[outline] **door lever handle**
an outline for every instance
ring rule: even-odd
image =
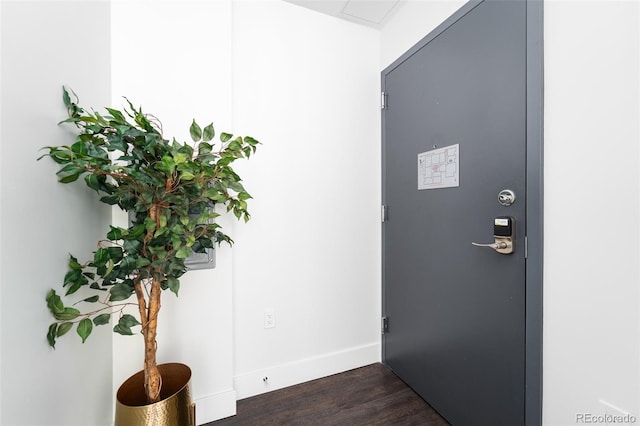
[[[514,249],[513,242],[511,237],[499,237],[495,236],[495,242],[486,244],[472,242],[472,245],[479,247],[488,247],[493,249],[497,252],[503,254],[509,254],[513,253]]]
[[[472,242],[472,245],[479,247],[489,247],[495,249],[495,250],[500,249],[506,249],[508,246],[506,242],[497,242],[486,244]]]

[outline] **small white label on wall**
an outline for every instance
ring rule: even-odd
[[[459,144],[449,146],[418,154],[418,190],[459,187]]]

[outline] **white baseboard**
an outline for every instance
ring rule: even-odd
[[[200,425],[224,418],[232,416],[236,414],[236,402],[237,398],[235,389],[226,391],[194,400],[196,407],[196,424]]]
[[[234,378],[234,385],[238,400],[275,390],[346,371],[379,362],[381,361],[381,347],[380,342],[356,347],[341,351],[335,352],[287,363],[239,375]]]

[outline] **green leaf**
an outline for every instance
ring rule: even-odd
[[[244,141],[250,145],[256,147],[254,146],[261,143],[252,137],[248,136],[247,135],[244,139]]]
[[[94,266],[99,267],[104,266],[110,258],[109,251],[105,248],[99,248],[98,250],[94,252],[94,258],[93,262]]]
[[[123,257],[123,250],[121,247],[117,246],[112,246],[107,248],[109,255],[110,260],[112,260],[116,263],[120,261]]]
[[[88,152],[88,150],[85,144],[82,140],[78,140],[78,141],[74,143],[71,147],[72,152],[80,156],[85,156]]]
[[[142,245],[141,241],[135,240],[124,240],[123,247],[126,252],[131,254],[135,253],[139,250]]]
[[[211,152],[213,148],[212,145],[206,142],[201,142],[198,146],[198,151],[199,155],[202,155],[207,154]]]
[[[90,319],[85,318],[78,323],[77,327],[77,331],[78,335],[82,338],[82,342],[83,344],[91,333],[93,328],[93,324]]]
[[[174,232],[171,236],[171,243],[174,249],[177,250],[181,247],[182,247],[183,243],[181,238],[180,236],[185,232],[177,233]]]
[[[74,164],[67,164],[67,165],[60,169],[56,174],[61,176],[78,174],[78,175],[84,171],[84,168]]]
[[[243,186],[240,182],[229,181],[228,183],[227,181],[227,186],[231,189],[239,193],[244,192],[245,192],[245,190]]]
[[[188,247],[183,247],[176,251],[175,256],[176,257],[180,259],[186,259],[191,253],[191,249]]]
[[[154,238],[156,238],[165,234],[169,232],[170,232],[169,228],[159,228],[154,234]]]
[[[119,324],[123,327],[129,328],[134,326],[141,325],[141,323],[133,316],[129,314],[124,314],[119,320]]]
[[[79,178],[80,174],[78,173],[79,174],[74,174],[68,175],[58,180],[61,183],[70,183],[75,181]]]
[[[62,312],[58,313],[54,313],[54,318],[61,321],[68,321],[72,320],[76,318],[80,315],[80,311],[74,308],[69,307],[65,307]]]
[[[133,335],[133,333],[130,328],[128,328],[124,327],[119,324],[116,324],[113,329],[113,331],[122,335]]]
[[[113,241],[114,241],[118,240],[122,238],[122,228],[120,228],[111,226],[110,225],[111,229],[107,234],[107,238]]]
[[[200,237],[202,238],[198,239],[198,243],[204,248],[207,248],[212,249],[213,247],[213,241],[211,238],[207,237]]]
[[[138,269],[148,265],[152,262],[148,260],[148,259],[140,257],[136,259],[136,261],[135,268]]]
[[[190,133],[191,137],[194,142],[197,142],[202,139],[202,130],[200,126],[196,123],[195,119],[194,119],[190,127]]]
[[[182,171],[180,175],[180,179],[185,181],[189,181],[194,179],[195,177],[195,175],[188,171]]]
[[[127,235],[123,235],[124,240],[135,240],[139,237],[143,235],[145,231],[146,230],[145,225],[141,224],[135,226],[130,229]]]
[[[84,180],[88,187],[94,190],[98,191],[100,188],[100,184],[96,175],[90,174],[89,174],[85,176]]]
[[[167,284],[169,289],[177,296],[180,288],[180,283],[178,279],[173,277],[169,277],[167,280]]]
[[[215,135],[215,131],[213,125],[213,123],[211,123],[204,128],[202,138],[204,142],[208,142],[212,140],[213,139]]]
[[[232,150],[234,151],[239,150],[243,147],[242,146],[237,140],[233,140],[235,141],[230,142],[227,148],[227,149]]]
[[[80,276],[78,280],[74,281],[69,287],[66,292],[65,295],[66,296],[70,295],[76,292],[80,289],[82,285],[84,285],[88,283],[88,281],[85,277],[81,276]]]
[[[166,213],[164,213],[160,215],[159,220],[159,226],[162,227],[166,227],[168,222],[168,218]]]
[[[125,283],[118,283],[113,286],[110,290],[110,295],[109,300],[112,302],[120,301],[128,299],[132,295],[134,291],[133,287]]]
[[[63,283],[63,287],[65,287],[76,282],[80,280],[82,275],[82,270],[80,269],[72,268],[72,269],[68,271],[65,275]]]
[[[120,264],[120,268],[119,268],[122,273],[128,274],[132,272],[136,267],[137,261],[134,256],[128,256],[124,258],[123,258]]]
[[[178,152],[173,155],[173,157],[175,164],[181,164],[186,162],[188,158],[188,156],[184,153]]]
[[[75,270],[82,270],[82,265],[79,264],[77,260],[78,259],[73,256],[70,256],[70,259],[68,265],[70,269]]]
[[[109,151],[113,151],[117,150],[126,153],[128,149],[127,143],[122,135],[114,135],[112,134],[108,136],[109,145],[108,147]],[[125,159],[122,157],[120,157],[121,161]]]
[[[55,349],[55,347],[57,332],[58,324],[56,323],[52,323],[49,327],[48,329],[47,338],[49,345]]]
[[[217,162],[218,166],[226,166],[228,165],[235,160],[235,159],[232,153],[231,156],[228,152],[227,154]]]
[[[227,133],[223,132],[222,134],[221,132],[220,138],[221,142],[225,143],[226,142],[230,140],[233,136],[232,134]]]
[[[99,300],[99,296],[98,295],[94,295],[96,296],[93,296],[86,298],[83,300],[84,302],[93,303],[97,302]]]
[[[108,196],[104,196],[100,198],[100,201],[106,204],[110,205],[114,205],[118,203],[119,199],[117,195],[112,195]]]
[[[63,164],[68,163],[71,159],[71,155],[68,151],[56,149],[54,147],[50,147],[50,153],[48,154],[55,162],[59,164]]]
[[[64,86],[63,88],[63,101],[64,105],[68,108],[71,107],[71,100],[68,92]]]
[[[58,314],[64,312],[64,305],[60,297],[56,293],[53,289],[48,292],[46,299],[47,305],[52,314]]]
[[[98,269],[98,271],[102,277],[105,277],[109,275],[113,270],[115,266],[114,260],[113,259],[109,259],[107,263],[106,267],[107,268],[102,267]],[[104,268],[105,269],[103,273],[102,270],[102,269]]]
[[[93,319],[93,322],[96,326],[108,324],[110,320],[111,315],[107,313],[104,313],[97,316]]]
[[[159,247],[149,246],[148,249],[153,255],[162,260],[166,258],[168,253],[167,252],[162,246]]]
[[[175,162],[173,158],[169,155],[164,155],[162,158],[161,163],[159,163],[156,167],[157,169],[165,172],[167,176],[168,176],[174,173],[175,169]]]
[[[149,217],[146,217],[144,221],[144,224],[147,232],[149,232],[155,230],[157,225],[156,221],[155,221]]]
[[[110,108],[105,108],[111,115],[114,119],[120,122],[125,122],[126,120],[123,114],[118,110]]]
[[[73,323],[69,322],[63,322],[65,323],[61,323],[58,328],[56,334],[57,337],[60,337],[67,333],[72,327],[73,325]]]

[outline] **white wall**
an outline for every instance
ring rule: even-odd
[[[132,1],[112,1],[112,83],[113,105],[123,105],[122,95],[162,120],[165,138],[190,142],[189,129],[193,118],[203,125],[213,122],[218,134],[222,131],[232,132],[232,108],[231,1]],[[234,414],[236,394],[233,388],[232,285],[232,249],[224,246],[217,250],[217,267],[213,270],[190,271],[182,279],[178,299],[170,292],[164,292],[159,322],[158,347],[158,362],[183,362],[192,368],[192,396],[197,405],[198,424]],[[114,335],[114,387],[118,387],[124,379],[142,368],[143,344],[141,336],[125,336]],[[219,221],[233,236],[233,221],[228,217]],[[113,217],[121,223],[127,219],[119,211]]]
[[[253,197],[249,225],[226,220],[237,243],[233,249],[220,249],[216,271],[191,272],[184,280],[178,305],[170,293],[164,298],[159,361],[180,359],[192,366],[200,423],[233,411],[232,398],[247,396],[379,360],[380,253],[379,240],[379,71],[456,10],[463,2],[407,2],[380,33],[281,2],[228,0],[213,2],[141,2],[114,2],[110,29],[108,4],[93,2],[3,2],[1,8],[1,228],[1,424],[110,424],[112,389],[91,385],[111,382],[111,368],[93,368],[92,359],[111,365],[111,331],[100,328],[83,349],[75,338],[61,340],[55,353],[48,350],[44,336],[50,320],[43,301],[48,288],[57,287],[65,269],[66,253],[90,253],[110,214],[87,192],[55,183],[52,162],[35,163],[39,146],[66,142],[68,133],[54,125],[64,113],[60,100],[60,84],[69,82],[87,106],[117,103],[124,94],[164,120],[166,134],[185,138],[190,119],[214,120],[217,128],[254,136],[264,142],[255,158],[239,168]],[[546,120],[545,137],[545,283],[544,424],[549,425],[575,424],[576,413],[617,413],[607,403],[639,416],[638,275],[639,151],[638,65],[640,13],[636,2],[546,2],[545,25]],[[115,335],[113,384],[140,368],[139,343]],[[624,225],[626,238],[617,240],[615,248],[600,245],[613,218]],[[84,391],[83,410],[71,410],[59,382]],[[611,151],[613,160],[604,167],[615,181],[599,180],[594,172]],[[276,329],[263,329],[263,309],[275,309]],[[25,241],[38,241],[38,268],[25,256],[30,248]],[[109,88],[109,32],[112,38],[113,90]],[[81,48],[65,48],[73,38]],[[80,214],[86,211],[97,212],[91,219]]]
[[[640,190],[638,141],[640,122],[639,98],[640,13],[637,1],[545,1],[545,158],[544,357],[543,389],[544,425],[576,425],[577,414],[616,415],[628,412],[640,419],[639,283],[640,237],[638,222]],[[464,3],[407,1],[382,31],[382,68],[388,65]],[[621,229],[620,237],[611,243],[615,229]]]
[[[640,44],[638,30],[640,23],[637,2],[596,1],[590,2],[570,2],[550,1],[545,4],[545,156],[544,389],[544,421],[546,425],[576,424],[576,414],[587,413],[598,415],[621,413],[605,403],[631,413],[640,419],[639,320],[639,242],[638,238],[639,186],[638,128],[640,115],[638,89]]]
[[[3,274],[2,269],[2,245],[1,241],[3,241],[2,234],[2,210],[0,207],[0,308],[2,305],[2,278]],[[2,163],[2,109],[2,98],[0,95],[0,166]],[[2,340],[2,325],[0,320],[0,383],[3,383],[2,374],[3,369],[2,366]],[[2,32],[0,29],[0,92],[2,88],[2,75],[3,71],[2,60]],[[3,399],[2,394],[2,387],[0,384],[0,422],[2,419],[2,403]],[[0,24],[2,21],[2,3],[0,0]],[[0,171],[0,188],[2,188],[2,174]],[[1,207],[2,196],[0,191],[0,205]]]
[[[247,187],[254,197],[251,203],[252,221],[235,229],[234,266],[234,318],[236,389],[242,397],[380,361],[380,234],[379,35],[377,31],[324,15],[281,1],[234,1],[234,127],[253,135],[264,143],[256,157],[241,168]],[[275,310],[276,329],[263,329],[264,308]]]
[[[378,361],[380,356],[379,129],[378,81],[379,37],[376,31],[312,12],[281,1],[226,1],[213,2],[183,1],[138,2],[112,2],[112,65],[114,104],[123,94],[163,120],[166,136],[185,137],[192,117],[204,122],[213,119],[218,130],[256,137],[263,143],[255,157],[237,168],[254,200],[249,204],[253,218],[247,225],[225,218],[236,245],[219,251],[217,270],[190,272],[183,278],[179,302],[170,293],[164,296],[159,340],[159,361],[183,361],[194,369],[193,389],[200,423],[234,413],[229,396],[240,398]],[[141,367],[140,342],[115,336],[114,385]],[[263,309],[275,309],[276,329],[263,329]],[[269,385],[263,384],[262,377],[269,376]]]
[[[2,410],[0,424],[16,426],[23,425],[108,425],[112,422],[111,369],[111,332],[108,327],[96,329],[85,345],[72,333],[59,340],[56,351],[49,349],[45,336],[52,319],[46,307],[45,296],[50,288],[60,289],[70,251],[79,257],[90,256],[98,239],[108,228],[110,213],[82,183],[65,185],[57,183],[55,173],[58,168],[49,158],[36,163],[42,145],[70,144],[74,139],[71,129],[56,124],[67,115],[61,97],[63,84],[69,84],[86,104],[108,104],[110,95],[109,31],[109,7],[107,2],[1,2],[1,78],[0,82],[1,124],[0,140],[1,158],[0,256],[2,297],[0,311],[1,348],[0,381]]]

